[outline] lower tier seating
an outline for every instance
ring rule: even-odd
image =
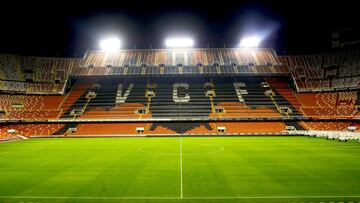
[[[2,137],[18,135],[29,136],[47,136],[51,135],[64,136],[68,136],[85,135],[89,136],[108,135],[108,136],[115,135],[139,135],[143,134],[152,135],[164,135],[187,134],[196,134],[201,135],[233,133],[279,133],[285,130],[285,124],[281,122],[205,122],[157,122],[153,123],[95,123],[51,124],[20,124],[2,125],[0,128],[0,133]],[[17,133],[11,134],[6,131],[10,129],[15,129]],[[76,129],[73,133],[68,130],[76,128]],[[136,131],[140,129],[139,128],[144,130],[140,133]]]
[[[0,134],[3,136],[9,135],[15,136],[13,135],[32,136],[46,136],[51,135],[57,131],[65,126],[65,124],[11,124],[7,125],[1,125],[0,128]],[[16,130],[16,132],[12,134],[8,133],[8,129],[12,129]]]
[[[318,119],[318,118],[325,119],[348,118],[355,118],[359,113],[360,91],[346,91],[344,92],[308,93],[301,93],[297,95],[298,101],[302,103],[301,111],[306,115],[313,118]]]
[[[292,126],[297,130],[318,130],[347,131],[348,126],[356,126],[358,132],[360,127],[360,123],[344,122],[307,122],[301,121],[303,122],[164,122],[142,123],[138,122],[132,123],[89,123],[39,124],[18,124],[0,125],[0,139],[14,138],[18,135],[27,136],[59,136],[63,137],[68,136],[127,136],[150,135],[176,135],[180,134],[187,135],[220,135],[253,134],[278,134],[286,131],[288,126]],[[8,133],[9,129],[14,129],[16,133]]]
[[[352,125],[352,123],[350,122],[302,122],[300,123],[305,129],[310,130],[322,130],[331,131],[329,130],[336,131],[342,131],[347,130],[348,126]]]
[[[4,126],[2,126],[0,124],[0,142],[5,141],[11,140],[16,138],[18,137],[14,134],[8,133],[7,129],[8,131],[8,128]]]

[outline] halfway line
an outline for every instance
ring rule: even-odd
[[[180,138],[180,154],[179,152],[180,156],[180,189],[181,193],[180,196],[182,200],[183,197],[183,179],[182,164],[182,138]]]

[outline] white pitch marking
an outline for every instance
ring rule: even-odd
[[[183,176],[182,167],[183,169],[182,164],[182,138],[180,138],[180,182],[181,194],[180,196],[182,200],[183,197]]]

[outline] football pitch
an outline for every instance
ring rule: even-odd
[[[360,202],[360,142],[339,142],[320,138],[298,137],[166,137],[163,138],[64,138],[34,139],[4,143],[0,143],[0,202],[150,202],[341,202]]]

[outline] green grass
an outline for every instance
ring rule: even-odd
[[[175,137],[171,138],[94,138],[60,139],[35,139],[0,144],[0,202],[193,202],[299,202],[360,201],[360,143],[351,142],[347,143],[316,138],[298,137],[193,137],[184,138]]]

